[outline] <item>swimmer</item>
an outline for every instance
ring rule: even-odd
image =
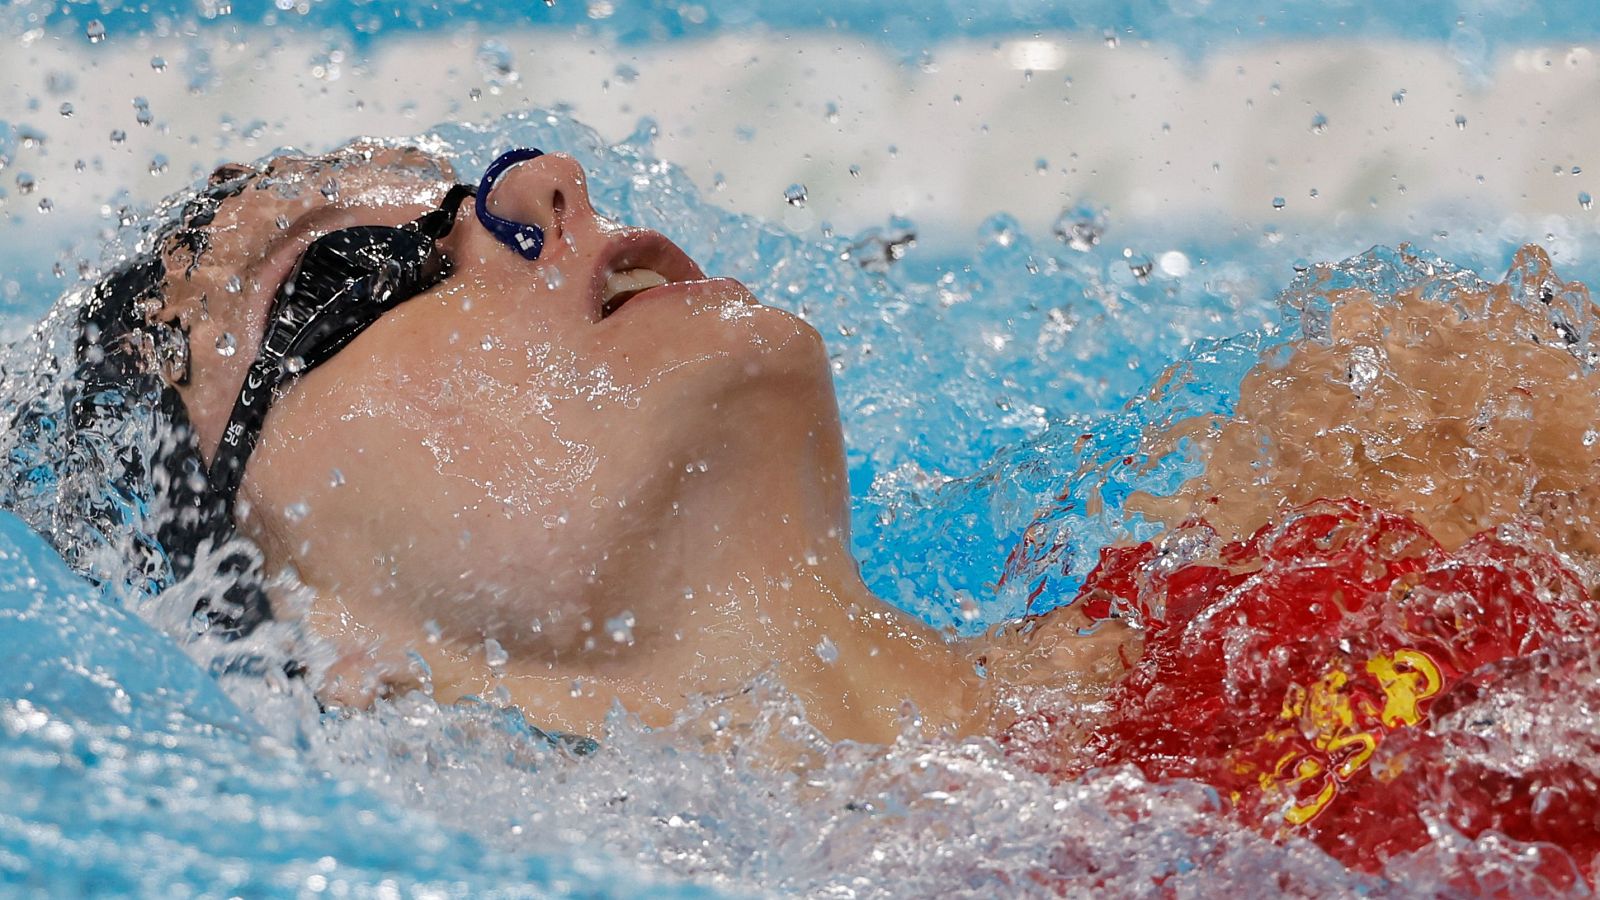
[[[1073,604],[971,641],[951,641],[869,593],[851,556],[843,442],[827,357],[816,330],[729,280],[708,277],[663,235],[606,221],[591,208],[581,168],[562,154],[512,153],[465,187],[444,160],[413,149],[359,143],[323,157],[278,157],[261,169],[225,165],[149,256],[105,280],[85,313],[83,423],[93,424],[96,386],[136,376],[156,380],[178,440],[159,464],[170,515],[159,535],[180,572],[235,530],[258,546],[262,590],[206,599],[215,630],[240,635],[269,617],[303,621],[328,649],[307,674],[325,704],[354,706],[423,686],[441,702],[497,692],[558,731],[597,735],[616,702],[648,724],[667,724],[693,696],[730,697],[769,674],[804,701],[810,720],[832,740],[893,741],[913,703],[926,733],[993,734],[1019,759],[1067,778],[1096,765],[1138,764],[1150,777],[1190,777],[1216,785],[1235,813],[1275,837],[1307,835],[1349,864],[1368,869],[1426,838],[1419,800],[1381,749],[1423,734],[1434,708],[1459,708],[1482,668],[1534,653],[1568,654],[1595,638],[1596,543],[1600,383],[1569,347],[1572,326],[1513,302],[1509,285],[1459,290],[1451,308],[1414,294],[1333,296],[1326,334],[1269,356],[1244,379],[1234,417],[1180,423],[1152,441],[1203,447],[1205,467],[1170,497],[1135,496],[1128,505],[1167,531],[1144,545],[1107,548]],[[1585,840],[1559,828],[1517,832],[1515,808],[1483,827],[1576,848]],[[1028,709],[1016,698],[1041,686],[1100,720]],[[1452,756],[1413,749],[1413,765],[1446,772]]]
[[[605,220],[591,206],[582,169],[568,156],[525,151],[501,156],[475,187],[461,185],[447,162],[417,150],[358,143],[323,157],[278,157],[261,169],[225,165],[145,262],[143,287],[109,278],[91,306],[83,357],[157,375],[179,436],[166,547],[180,562],[235,528],[259,548],[268,591],[209,601],[219,628],[242,631],[267,618],[300,618],[332,651],[310,667],[323,702],[352,706],[428,684],[440,703],[499,691],[541,723],[567,733],[598,734],[614,702],[653,725],[667,724],[692,695],[729,696],[769,673],[805,702],[810,720],[834,739],[892,742],[911,703],[929,732],[989,731],[996,698],[979,667],[1026,669],[1042,653],[1059,669],[1114,676],[1102,648],[1121,639],[1116,624],[1089,640],[1063,641],[1083,624],[1071,612],[972,642],[953,642],[869,593],[850,554],[845,454],[828,359],[817,331],[791,314],[762,304],[739,282],[707,275],[665,236]]]

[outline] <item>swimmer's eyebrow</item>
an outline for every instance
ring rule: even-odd
[[[243,269],[240,274],[243,281],[248,284],[254,282],[262,268],[270,261],[275,259],[282,249],[329,222],[341,218],[353,219],[360,209],[330,205],[316,207],[301,214],[285,228],[281,229]],[[271,289],[275,291],[279,285],[270,285]]]

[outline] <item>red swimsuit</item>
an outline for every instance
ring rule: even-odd
[[[1485,749],[1499,729],[1520,727],[1494,711],[1497,690],[1513,696],[1516,679],[1551,679],[1600,703],[1591,650],[1600,634],[1593,603],[1570,568],[1518,529],[1484,532],[1449,554],[1415,521],[1348,501],[1319,501],[1197,563],[1167,559],[1151,544],[1105,550],[1077,597],[1093,619],[1130,612],[1145,623],[1145,654],[1110,694],[1110,713],[1094,727],[1082,754],[1045,753],[1025,736],[1049,731],[1049,722],[1021,722],[1005,738],[1021,759],[1067,777],[1097,766],[1134,763],[1150,778],[1192,778],[1216,787],[1239,819],[1274,837],[1302,834],[1350,867],[1377,872],[1387,857],[1428,844],[1430,820],[1472,837],[1491,829],[1516,840],[1550,842],[1566,850],[1587,876],[1600,849],[1600,785],[1594,784],[1600,739],[1584,729],[1573,738],[1588,745],[1587,758],[1537,758],[1500,767]]]

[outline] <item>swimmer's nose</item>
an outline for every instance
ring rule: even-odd
[[[545,154],[518,163],[502,173],[488,189],[486,204],[488,211],[501,218],[520,225],[534,225],[543,232],[544,255],[548,255],[563,242],[570,243],[577,232],[596,219],[587,191],[585,174],[576,160],[561,154]]]

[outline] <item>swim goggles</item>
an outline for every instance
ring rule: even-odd
[[[403,226],[355,226],[334,231],[312,242],[275,296],[259,352],[249,368],[208,473],[208,480],[230,516],[248,459],[255,448],[267,414],[280,386],[329,360],[390,309],[438,284],[449,275],[451,264],[437,243],[451,232],[460,206],[467,197],[475,197],[475,214],[491,235],[527,260],[537,260],[543,248],[543,233],[539,226],[513,222],[490,213],[485,201],[496,179],[514,164],[543,155],[538,149],[515,149],[498,157],[486,171],[477,188],[462,184],[451,187],[436,209]]]

